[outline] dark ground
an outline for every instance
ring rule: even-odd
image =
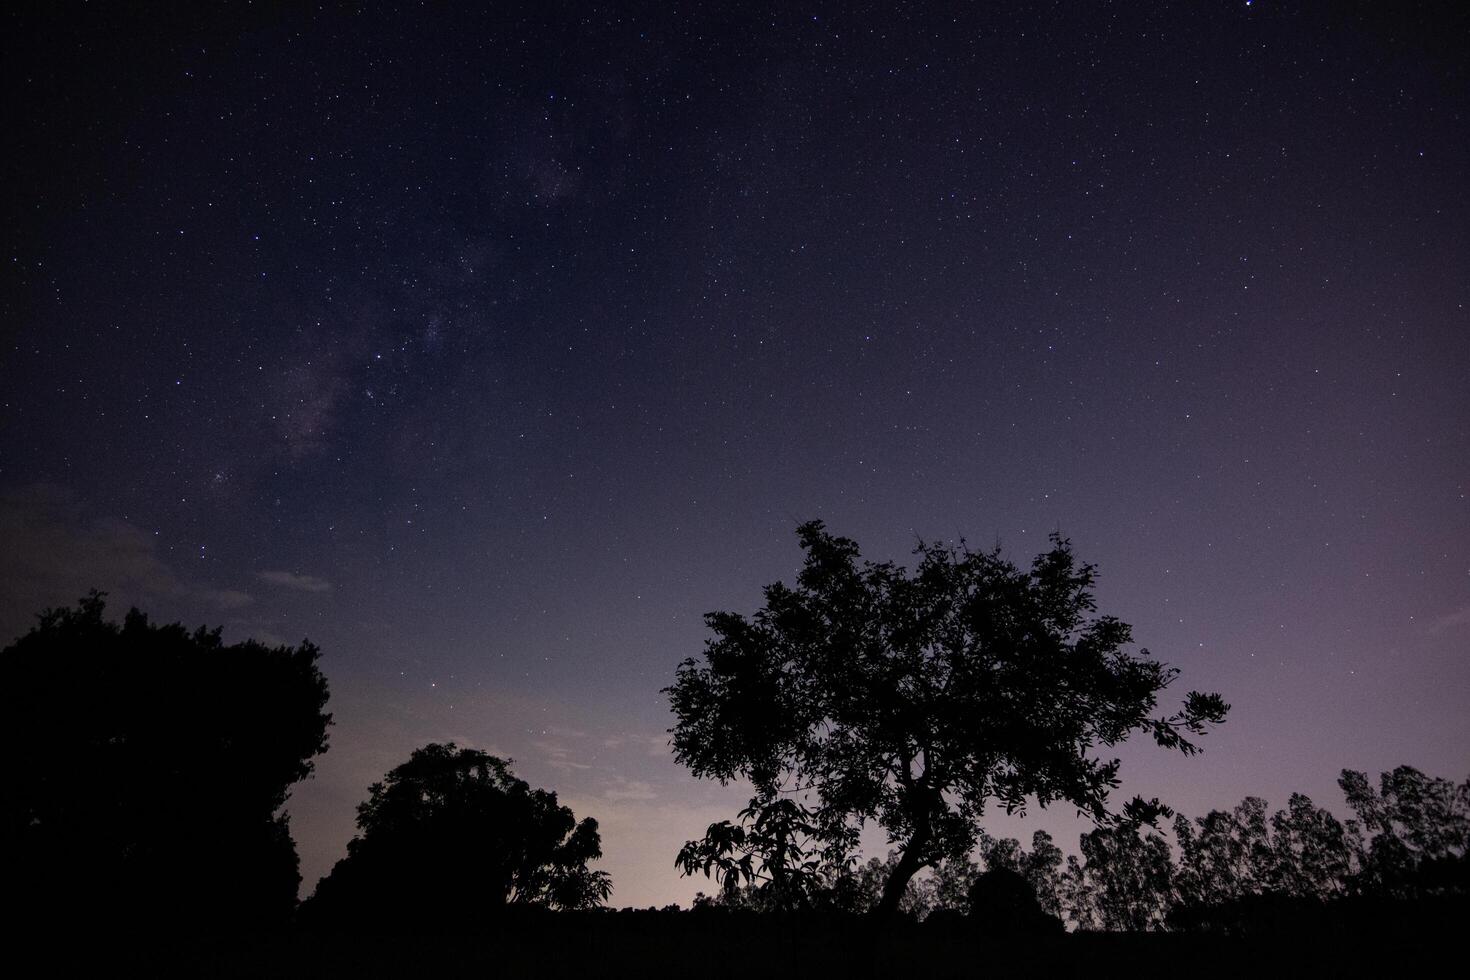
[[[1416,907],[1411,914],[1312,925],[1300,930],[1259,928],[1256,934],[1236,937],[1184,933],[987,936],[963,920],[940,927],[898,922],[880,930],[870,918],[758,916],[737,913],[633,911],[519,916],[497,924],[409,932],[390,929],[319,932],[300,930],[231,937],[171,936],[165,931],[138,930],[104,936],[43,940],[33,936],[30,953],[45,975],[74,975],[230,977],[397,977],[401,976],[552,977],[954,977],[1377,976],[1400,977],[1437,973],[1464,958],[1465,902]]]

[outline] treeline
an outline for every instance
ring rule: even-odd
[[[368,789],[347,854],[298,908],[299,865],[282,804],[328,743],[327,687],[314,646],[225,645],[217,631],[155,625],[135,609],[119,624],[105,621],[102,596],[94,593],[74,609],[49,610],[31,632],[0,653],[9,696],[0,724],[8,784],[0,804],[0,846],[7,896],[22,909],[18,921],[49,924],[165,921],[199,930],[268,927],[480,927],[509,915],[564,914],[574,923],[604,906],[613,883],[588,865],[602,856],[598,826],[516,777],[502,759],[452,745],[426,745]],[[1068,855],[1043,831],[1028,845],[979,833],[976,845],[907,878],[892,923],[903,921],[972,935],[1176,931],[1242,933],[1385,909],[1463,903],[1470,897],[1470,780],[1458,784],[1405,766],[1383,774],[1375,786],[1363,772],[1343,771],[1340,782],[1351,818],[1342,820],[1298,793],[1273,814],[1259,797],[1193,819],[1158,805],[1131,805],[1080,838],[1077,854]],[[715,871],[720,893],[696,899],[694,913],[770,913],[771,921],[887,913],[900,853],[862,863],[822,845],[833,839],[813,811],[785,797],[752,805],[738,825],[723,821],[678,854],[685,872]]]
[[[1271,813],[1266,800],[1250,796],[1231,810],[1216,810],[1198,818],[1174,814],[1170,834],[1164,821],[1103,827],[1080,836],[1078,854],[1066,855],[1046,831],[1034,832],[1029,849],[1016,839],[984,836],[973,857],[942,862],[930,873],[916,877],[906,890],[899,910],[915,919],[977,913],[1005,919],[1008,930],[1027,924],[1012,911],[996,908],[995,892],[1009,895],[1012,910],[1033,906],[1055,924],[1083,931],[1217,930],[1236,931],[1260,927],[1272,917],[1309,915],[1334,902],[1429,900],[1470,895],[1470,778],[1459,784],[1404,766],[1382,774],[1376,789],[1365,773],[1344,769],[1339,781],[1352,817],[1344,821],[1300,793],[1291,796],[1286,807]],[[875,909],[899,855],[892,853],[830,874],[808,906],[858,912]],[[747,885],[696,898],[696,906],[777,911],[783,904],[780,893],[764,885]],[[1030,924],[1044,931],[1048,923],[1032,917]]]

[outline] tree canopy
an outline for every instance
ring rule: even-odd
[[[4,890],[37,915],[104,913],[111,922],[121,916],[214,917],[231,922],[290,914],[300,879],[297,858],[282,808],[291,785],[312,772],[312,758],[326,749],[328,691],[313,644],[270,647],[252,641],[225,645],[219,629],[188,631],[179,624],[156,626],[134,608],[120,624],[104,620],[104,597],[94,592],[76,607],[47,611],[33,630],[0,653],[7,708],[0,716],[0,745],[7,782],[0,804],[0,850],[6,870]]]
[[[594,907],[612,891],[607,873],[588,869],[587,863],[602,857],[597,822],[590,817],[578,822],[569,808],[558,804],[556,793],[531,787],[512,773],[506,760],[451,744],[427,744],[369,788],[369,798],[358,806],[359,835],[349,843],[348,854],[319,885],[310,903],[312,916],[337,922],[385,920],[403,923],[473,919],[511,905],[572,909]]]
[[[828,858],[842,854],[865,821],[877,820],[901,853],[883,892],[880,911],[894,911],[916,871],[968,853],[977,842],[983,808],[992,799],[1009,811],[1065,800],[1101,823],[1109,823],[1108,792],[1117,786],[1119,762],[1095,754],[1143,731],[1165,748],[1194,753],[1192,737],[1224,719],[1228,707],[1218,695],[1190,692],[1175,712],[1157,715],[1158,698],[1177,673],[1142,650],[1130,654],[1131,628],[1112,616],[1095,615],[1093,566],[1077,563],[1068,541],[1053,535],[1050,549],[1023,570],[992,551],[920,542],[914,572],[889,562],[863,561],[855,541],[828,533],[819,520],[797,530],[806,557],[795,586],[771,584],[754,616],[718,611],[705,617],[712,633],[702,658],[682,661],[668,694],[677,721],[672,731],[675,756],[698,777],[751,780],[756,792],[749,814],[793,797],[816,800],[809,812],[814,840]],[[729,825],[714,825],[703,849],[718,872],[740,876],[746,869],[721,858],[718,839]]]

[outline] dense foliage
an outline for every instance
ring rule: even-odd
[[[369,798],[358,807],[359,835],[348,844],[348,854],[319,885],[309,904],[309,917],[334,924],[375,922],[416,923],[476,920],[513,904],[571,910],[599,905],[611,891],[607,874],[587,869],[587,863],[602,856],[597,824],[591,817],[578,822],[569,808],[559,805],[555,793],[533,788],[513,775],[506,761],[478,750],[460,749],[451,743],[425,745],[369,789]]]
[[[0,717],[0,747],[7,784],[0,800],[0,859],[5,867],[3,890],[33,916],[198,919],[238,922],[287,918],[294,908],[299,880],[297,856],[282,809],[290,786],[312,772],[312,758],[326,749],[328,689],[313,645],[268,647],[254,642],[225,645],[219,631],[155,625],[134,608],[120,624],[104,620],[104,596],[95,592],[76,607],[48,610],[30,632],[0,653],[7,705]]]
[[[750,617],[724,611],[706,616],[713,635],[701,660],[684,660],[668,693],[677,722],[672,732],[676,757],[698,777],[750,780],[757,793],[740,824],[718,823],[679,854],[682,868],[717,874],[729,889],[759,878],[780,895],[799,900],[837,875],[864,822],[877,821],[900,855],[885,881],[879,909],[895,912],[914,873],[967,855],[979,841],[979,821],[988,800],[1011,810],[1063,801],[1110,825],[1108,794],[1118,783],[1118,762],[1095,755],[1141,730],[1167,748],[1193,753],[1190,737],[1223,720],[1228,706],[1216,695],[1191,692],[1174,714],[1156,715],[1159,694],[1177,673],[1144,652],[1129,653],[1130,627],[1113,617],[1095,615],[1092,566],[1077,563],[1067,542],[1054,535],[1051,548],[1023,571],[994,552],[920,543],[914,573],[893,564],[861,561],[856,542],[829,534],[820,522],[798,529],[805,560],[794,588],[778,582],[765,588],[765,605]]]

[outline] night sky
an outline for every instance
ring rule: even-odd
[[[694,780],[670,758],[665,687],[678,660],[702,651],[706,610],[753,611],[764,583],[795,577],[798,522],[819,516],[874,558],[907,560],[916,537],[967,540],[1027,562],[1059,528],[1100,571],[1099,602],[1194,688],[1219,691],[1235,708],[1198,759],[1177,758],[1141,741],[1124,749],[1125,792],[1159,796],[1192,816],[1257,793],[1279,807],[1293,789],[1340,810],[1337,771],[1411,765],[1459,779],[1470,769],[1470,134],[1465,15],[1402,4],[1059,4],[477,5],[466,11],[182,5],[176,14],[46,3],[4,13],[4,284],[0,302],[0,643],[23,633],[36,612],[98,588],[161,619],[224,625],[226,638],[320,643],[332,693],[331,748],[289,803],[307,893],[344,850],[365,787],[421,744],[448,739],[514,757],[516,772],[601,823],[615,906],[688,901],[705,880],[680,879],[672,863],[680,843],[738,810],[746,795]],[[1077,820],[1051,812],[989,825],[1009,835],[1044,826],[1075,847]]]

